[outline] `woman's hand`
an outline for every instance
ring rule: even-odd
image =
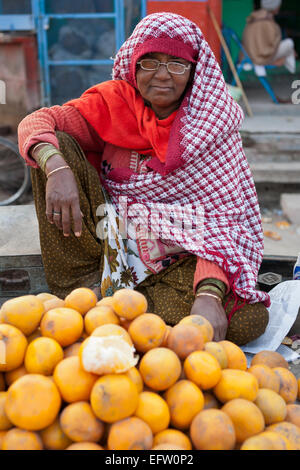
[[[63,230],[64,236],[69,236],[71,232],[71,214],[74,224],[74,232],[77,237],[81,236],[82,228],[82,215],[79,203],[79,195],[76,181],[73,172],[69,169],[62,169],[52,174],[47,181],[46,188],[46,215],[49,222],[55,224],[59,230]],[[46,172],[47,174],[55,168],[66,165],[65,161],[59,155],[55,155],[47,161],[46,168]]]
[[[214,331],[214,341],[220,341],[225,339],[228,326],[228,323],[225,311],[221,303],[216,299],[210,296],[201,295],[200,297],[196,297],[193,305],[191,310],[191,314],[196,314],[200,315],[204,317],[210,322],[213,327]]]

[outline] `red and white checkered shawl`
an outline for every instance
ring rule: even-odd
[[[136,88],[135,73],[137,60],[147,52],[159,52],[188,57],[192,53],[196,63],[193,83],[182,103],[171,130],[169,145],[165,165],[156,160],[149,165],[155,170],[144,174],[134,174],[126,178],[108,179],[105,184],[113,201],[117,203],[119,194],[127,196],[129,203],[142,203],[150,209],[154,203],[203,205],[204,209],[204,242],[199,249],[199,235],[186,231],[182,240],[174,234],[173,242],[189,252],[216,263],[222,267],[228,276],[231,288],[235,296],[235,309],[239,308],[238,302],[242,301],[249,303],[263,302],[268,307],[270,302],[268,294],[255,289],[257,278],[263,255],[263,237],[260,213],[254,182],[243,149],[239,129],[243,119],[243,114],[238,104],[231,97],[218,64],[200,29],[193,23],[184,17],[170,13],[157,13],[145,17],[136,27],[133,33],[122,46],[116,56],[113,69],[113,79],[123,79]]]

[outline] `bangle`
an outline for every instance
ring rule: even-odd
[[[204,286],[200,286],[196,291],[196,295],[197,294],[201,292],[211,291],[215,293],[219,298],[223,299],[223,294],[216,286],[206,285],[202,285]]]
[[[202,292],[198,294],[197,293],[196,297],[205,296],[209,296],[215,298],[218,302],[222,303],[222,299],[218,296],[213,294],[211,294],[207,292]]]
[[[34,144],[33,147],[32,152],[36,150],[39,146],[52,145],[47,142],[41,142],[37,144]]]
[[[62,166],[55,169],[51,171],[46,175],[47,177],[48,179],[50,175],[53,174],[58,171],[64,169],[71,169],[70,166],[66,165],[64,166]]]
[[[205,285],[212,285],[219,288],[223,295],[225,294],[226,290],[226,286],[224,282],[214,278],[207,278],[205,279],[199,283],[199,287]]]
[[[53,145],[49,144],[50,145],[47,145],[42,149],[38,152],[37,157],[38,162],[41,169],[45,172],[45,166],[48,159],[54,155],[57,154],[63,157],[62,153],[55,147]]]

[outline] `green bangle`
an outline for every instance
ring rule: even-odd
[[[54,155],[57,154],[63,157],[63,155],[57,148],[50,144],[41,149],[38,154],[37,157],[40,168],[45,172],[45,166],[48,159]]]
[[[201,292],[213,292],[217,294],[219,298],[223,300],[224,295],[222,293],[218,287],[214,286],[206,285],[207,286],[202,286],[197,289],[196,292],[196,296]]]
[[[212,285],[218,287],[224,295],[226,292],[226,286],[224,282],[214,278],[207,278],[205,279],[199,283],[199,287],[201,286],[208,285]]]

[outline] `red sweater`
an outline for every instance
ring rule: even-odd
[[[131,151],[107,145],[100,138],[94,130],[83,117],[75,107],[66,106],[54,106],[50,108],[42,108],[24,118],[19,125],[18,130],[19,149],[21,155],[26,161],[28,165],[38,168],[38,164],[29,154],[30,148],[35,144],[39,142],[47,142],[59,149],[58,141],[55,134],[56,131],[62,131],[67,133],[74,137],[82,149],[85,153],[88,160],[96,169],[100,176],[102,154],[104,154],[106,162],[113,168],[120,167],[129,167],[131,155]],[[216,264],[198,257],[194,278],[194,292],[198,283],[207,278],[215,278],[221,280],[226,284],[228,293],[229,287],[228,279],[222,269]]]

